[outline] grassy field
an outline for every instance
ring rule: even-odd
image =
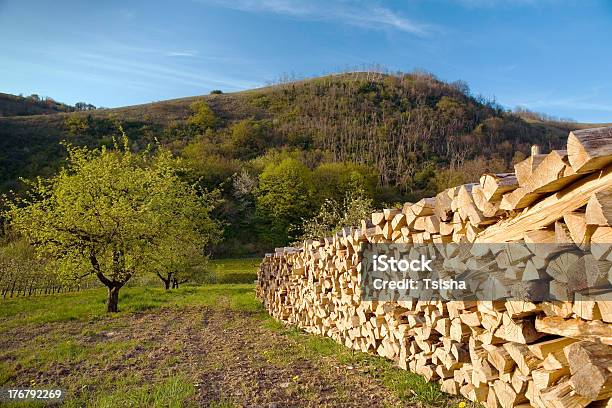
[[[68,394],[63,406],[121,407],[171,407],[194,406],[230,407],[252,404],[262,406],[454,406],[459,402],[441,393],[436,385],[427,383],[420,377],[399,369],[384,359],[351,351],[327,338],[305,334],[294,328],[286,327],[268,316],[254,295],[253,283],[188,286],[167,292],[160,288],[141,287],[125,288],[120,295],[120,313],[110,315],[104,313],[105,292],[101,289],[65,294],[0,301],[0,387],[62,387]],[[252,261],[228,261],[216,262],[218,277],[239,276],[252,278]]]
[[[228,259],[210,260],[209,268],[212,274],[212,278],[215,283],[253,283],[257,278],[257,269],[261,261],[261,258],[245,258],[241,259]]]

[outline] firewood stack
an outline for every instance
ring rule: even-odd
[[[347,227],[332,237],[306,241],[300,248],[286,247],[264,257],[258,273],[257,294],[271,315],[308,332],[328,336],[350,348],[377,354],[396,361],[399,366],[440,383],[443,390],[492,407],[528,406],[553,408],[596,406],[612,406],[612,253],[612,128],[597,128],[570,132],[566,150],[556,150],[543,154],[534,146],[531,156],[515,165],[515,174],[484,174],[477,183],[450,188],[431,198],[375,213],[359,226]],[[490,290],[500,288],[500,296],[494,300],[431,300],[365,301],[361,299],[362,248],[364,243],[401,243],[439,248],[450,270],[478,269],[485,272],[482,284]],[[530,301],[516,293],[515,286],[528,287],[531,281],[544,281],[556,300]],[[541,244],[581,249],[577,252],[541,251]],[[488,255],[473,248],[488,242]],[[462,248],[472,246],[472,250],[451,250],[453,243]],[[485,254],[495,261],[483,262]]]

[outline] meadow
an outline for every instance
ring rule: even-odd
[[[106,293],[102,288],[70,293],[4,300],[0,302],[0,387],[63,388],[67,395],[61,406],[122,407],[172,407],[195,406],[228,407],[250,405],[271,406],[455,406],[459,401],[440,392],[437,385],[428,383],[420,377],[395,367],[383,358],[351,351],[327,338],[306,334],[295,328],[285,326],[268,316],[255,296],[253,280],[256,275],[256,260],[214,260],[211,265],[218,282],[248,280],[252,283],[222,283],[199,286],[186,286],[169,291],[156,287],[127,287],[120,294],[120,313],[107,314],[104,308]],[[43,406],[30,403],[8,406]]]

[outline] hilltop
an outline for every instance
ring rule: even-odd
[[[78,112],[69,112],[75,108],[49,102],[26,102],[30,99],[0,93],[4,116],[19,116],[0,118],[1,172],[4,184],[14,185],[15,177],[47,174],[63,153],[58,143],[63,140],[94,145],[108,142],[108,136],[117,134],[117,125],[122,125],[130,138],[142,144],[157,138],[180,149],[196,135],[177,131],[193,113],[190,107],[195,101],[204,100],[219,120],[214,130],[228,129],[239,121],[247,120],[265,126],[264,146],[238,159],[249,159],[271,147],[292,147],[307,150],[321,150],[331,155],[334,161],[351,160],[375,165],[380,172],[391,166],[396,177],[381,181],[385,184],[405,184],[406,174],[412,174],[424,155],[447,164],[464,160],[474,155],[501,156],[508,162],[516,150],[527,152],[528,144],[541,143],[545,149],[559,146],[558,141],[566,135],[568,124],[528,121],[480,98],[472,97],[463,83],[446,84],[427,74],[404,74],[398,76],[370,73],[353,73],[280,84],[244,92],[190,97],[125,107]],[[8,109],[10,99],[22,108]],[[408,162],[399,155],[411,157]],[[88,123],[79,124],[78,119]]]
[[[62,112],[70,112],[75,110],[75,107],[56,101],[51,98],[41,98],[37,95],[31,95],[27,97],[20,96],[3,93],[0,93],[0,117],[21,116],[37,115],[52,114]]]
[[[127,107],[76,112],[64,112],[0,118],[0,190],[20,188],[18,178],[53,174],[61,165],[64,152],[59,143],[63,140],[79,145],[98,146],[110,143],[123,129],[136,151],[158,141],[185,159],[192,177],[208,189],[220,188],[224,201],[219,215],[227,224],[225,247],[244,248],[231,240],[258,242],[245,250],[252,253],[260,247],[286,243],[296,223],[316,213],[322,202],[331,197],[341,202],[344,192],[357,188],[380,200],[375,205],[432,195],[441,188],[470,180],[484,171],[503,172],[527,153],[531,144],[540,144],[545,151],[563,146],[569,129],[578,126],[565,122],[551,122],[509,112],[491,101],[472,95],[464,82],[446,83],[424,73],[392,74],[361,72],[335,75],[280,84],[242,92],[189,97]],[[269,193],[261,180],[289,170],[305,179],[303,191],[287,193],[293,197],[282,210],[261,209],[261,195]],[[296,194],[304,197],[304,203],[294,204]],[[284,159],[291,162],[277,168]],[[352,163],[349,167],[334,164]],[[270,201],[280,202],[277,195]]]

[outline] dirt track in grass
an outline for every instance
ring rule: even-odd
[[[261,312],[234,311],[222,307],[213,309],[200,306],[185,308],[163,308],[115,317],[102,317],[89,322],[74,321],[23,326],[10,329],[0,335],[0,363],[5,370],[5,386],[28,386],[32,380],[38,385],[59,386],[68,391],[68,400],[86,404],[105,394],[114,392],[120,387],[141,387],[145,384],[155,384],[177,376],[184,378],[196,388],[183,403],[194,406],[248,406],[271,407],[308,406],[360,407],[403,406],[402,402],[376,378],[340,362],[331,355],[314,358],[304,354],[303,346],[297,339],[262,316]]]

